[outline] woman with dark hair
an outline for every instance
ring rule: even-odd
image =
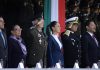
[[[59,36],[61,35],[59,35],[60,31],[60,24],[58,22],[54,21],[50,23],[50,28],[52,32],[52,34],[48,37],[48,41],[47,54],[48,67],[55,67],[57,63],[60,63],[61,66],[63,66],[63,61],[64,63],[63,56],[63,45],[62,44]]]
[[[25,44],[22,38],[21,37],[21,32],[22,30],[19,25],[13,25],[11,28],[11,35],[8,40],[8,68],[17,68],[19,63],[20,63],[23,59],[25,64],[25,60],[26,58],[27,52]]]

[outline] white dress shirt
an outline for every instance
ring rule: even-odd
[[[60,48],[61,50],[62,48],[62,44],[58,38],[58,35],[56,35],[52,34],[52,35],[57,42]]]

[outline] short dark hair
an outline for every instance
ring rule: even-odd
[[[54,28],[57,23],[57,21],[52,21],[49,26],[50,26],[50,28],[53,32],[52,28],[53,26]]]
[[[89,26],[90,24],[90,22],[94,22],[95,24],[95,21],[93,20],[87,20],[85,26]]]
[[[13,24],[12,26],[11,24],[10,31],[13,31],[16,25],[20,26],[17,24]]]
[[[44,18],[41,16],[35,16],[33,19],[33,21],[38,20],[38,22],[42,19]]]

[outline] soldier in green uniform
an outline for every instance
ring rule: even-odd
[[[36,64],[39,63],[40,63],[42,67],[46,67],[46,50],[47,46],[46,37],[43,32],[42,30],[44,25],[44,21],[43,18],[37,18],[38,22],[37,22],[36,26],[30,28],[27,33],[27,41],[26,42],[28,47],[27,48],[28,51],[27,56],[27,65],[29,68],[36,67]]]

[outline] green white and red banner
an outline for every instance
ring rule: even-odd
[[[51,21],[58,21],[60,24],[61,28],[61,32],[63,32],[65,29],[65,0],[44,0],[44,16],[45,22],[44,29],[46,32],[46,28],[48,24],[50,24]]]

